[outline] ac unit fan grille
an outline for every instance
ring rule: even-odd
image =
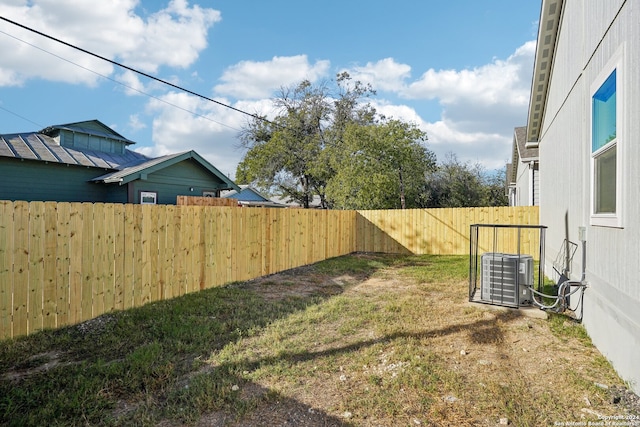
[[[531,302],[530,287],[533,283],[533,258],[529,255],[520,255],[496,253],[484,253],[481,259],[481,300],[487,302],[501,305],[514,306],[529,305]]]

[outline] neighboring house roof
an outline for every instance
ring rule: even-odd
[[[228,198],[237,199],[239,205],[244,206],[276,207],[286,207],[286,205],[272,201],[261,194],[256,190],[248,185],[239,185],[241,191],[231,190],[221,195],[222,198]]]
[[[217,178],[230,189],[240,190],[240,188],[210,163],[194,151],[190,151],[152,158],[123,147],[134,144],[96,119],[82,122],[51,126],[37,132],[0,135],[0,157],[4,157],[81,166],[100,169],[96,172],[97,177],[90,181],[96,182],[125,184],[134,180],[144,178],[149,174],[186,160],[192,160]],[[63,135],[86,135],[95,136],[102,140],[116,141],[117,150],[104,150],[84,148],[67,144]]]
[[[563,0],[543,0],[542,3],[534,66],[528,116],[527,133],[526,138],[530,145],[536,146],[539,140],[543,117],[546,106],[547,96],[552,67],[552,62],[555,55],[555,47],[560,23]]]
[[[269,199],[265,197],[256,190],[248,185],[239,185],[239,191],[235,190],[231,190],[223,194],[221,197],[226,198],[232,198],[237,199],[243,201],[269,201]]]
[[[58,134],[60,130],[83,133],[99,136],[116,140],[121,141],[128,145],[135,144],[135,142],[128,139],[119,134],[98,120],[88,120],[90,121],[85,121],[59,125],[50,126],[40,131],[39,133],[51,136]]]
[[[512,163],[507,163],[506,168],[506,181],[505,183],[508,188],[511,184],[515,184],[514,176],[513,167]]]
[[[31,133],[23,133],[0,135],[0,156],[29,160],[35,160],[73,165],[77,165],[107,169],[119,169],[127,165],[140,163],[150,159],[146,156],[126,149],[123,154],[115,153],[110,153],[87,149],[73,148],[62,146],[52,137],[40,132]]]
[[[538,148],[527,144],[527,126],[522,127],[516,127],[514,130],[514,136],[512,148],[512,158],[510,163],[507,168],[507,178],[508,184],[516,182],[518,165],[521,162],[539,161],[539,152]]]
[[[173,154],[147,160],[141,163],[125,167],[117,171],[102,175],[93,179],[94,182],[113,183],[125,184],[136,179],[143,179],[145,175],[152,173],[183,161],[191,159],[197,162],[201,166],[220,179],[232,189],[240,190],[240,188],[216,168],[194,151],[190,151]]]

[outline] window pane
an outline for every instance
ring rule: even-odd
[[[592,127],[592,152],[596,151],[608,143],[616,138],[616,72],[615,69],[607,79],[593,96],[592,101],[593,114]]]
[[[594,158],[595,168],[595,203],[594,210],[596,214],[609,213],[616,213],[616,145]]]

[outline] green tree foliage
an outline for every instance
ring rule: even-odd
[[[435,169],[435,155],[422,144],[426,139],[426,134],[414,125],[395,120],[383,120],[382,122],[367,124],[350,123],[346,126],[341,148],[334,156],[335,174],[328,182],[327,192],[334,207],[344,209],[381,209],[418,207],[420,195],[424,185],[426,174]]]
[[[422,201],[424,207],[468,207],[491,206],[506,206],[508,201],[505,194],[504,175],[500,173],[494,175],[488,174],[480,164],[461,163],[454,154],[449,154],[446,160],[439,165],[436,171],[428,176],[424,186]]]
[[[373,93],[370,87],[357,83],[352,83],[348,74],[342,73],[336,80],[338,95],[332,98],[328,85],[324,84],[315,86],[305,80],[293,89],[283,89],[273,103],[279,113],[274,120],[268,121],[257,118],[248,123],[240,135],[241,144],[247,151],[245,156],[238,166],[236,176],[237,182],[250,183],[263,190],[270,190],[298,202],[307,208],[314,195],[320,195],[323,206],[327,207],[326,187],[328,181],[334,174],[330,159],[341,144],[341,139],[347,123],[358,122],[363,123],[374,120],[375,112],[369,105],[361,103],[361,99]]]
[[[462,207],[507,205],[503,183],[504,177],[487,174],[480,165],[460,163],[454,155],[450,155],[445,162],[437,166],[435,155],[425,147],[426,134],[414,125],[382,117],[364,100],[375,92],[370,87],[359,82],[353,82],[347,73],[340,73],[331,86],[326,83],[315,85],[306,80],[293,88],[283,88],[273,104],[277,112],[275,119],[256,118],[247,123],[240,135],[241,145],[247,151],[236,172],[236,182],[253,185],[265,193],[282,195],[308,208],[314,196],[319,196],[323,206],[341,209],[381,209],[427,207]]]

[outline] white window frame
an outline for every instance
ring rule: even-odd
[[[626,69],[625,64],[624,45],[622,45],[601,71],[591,85],[589,95],[589,142],[590,164],[590,224],[595,226],[623,228],[624,208],[623,192],[625,175],[623,169],[624,149],[626,138],[626,124],[624,118],[625,79]],[[593,97],[615,69],[616,73],[616,137],[594,152],[592,151],[593,137]],[[616,151],[616,202],[615,213],[595,213],[596,195],[596,159],[606,152],[615,147]]]
[[[140,191],[140,204],[157,204],[157,192],[151,191]],[[146,197],[151,197],[153,198],[153,202],[145,202],[145,198],[148,198]]]

